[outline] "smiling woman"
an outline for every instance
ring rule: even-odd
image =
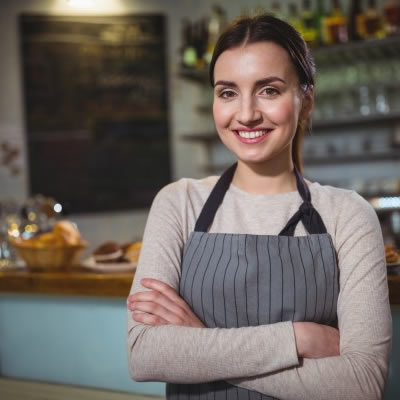
[[[386,379],[391,342],[391,323],[383,245],[378,220],[371,206],[354,192],[310,182],[303,179],[300,148],[302,135],[313,106],[314,64],[303,39],[291,26],[271,16],[262,15],[254,18],[242,18],[232,24],[217,43],[210,67],[210,78],[214,91],[213,115],[218,133],[225,146],[236,155],[238,161],[219,177],[212,176],[200,180],[182,179],[163,188],[154,200],[147,222],[138,268],[128,301],[128,342],[130,371],[135,380],[157,380],[167,382],[167,398],[184,400],[194,398],[253,399],[380,399]]]
[[[298,123],[299,117],[305,118],[309,116],[312,106],[312,86],[305,91],[301,90],[296,72],[287,52],[280,46],[272,42],[256,42],[227,50],[221,54],[215,64],[214,75],[216,82],[214,86],[214,104],[213,109],[215,124],[221,139],[227,148],[237,155],[240,162],[238,166],[238,174],[240,174],[240,166],[244,163],[251,165],[263,163],[263,168],[271,169],[266,165],[290,164],[292,156],[292,145]],[[263,192],[271,189],[266,186],[254,190]],[[293,177],[291,170],[286,171]]]

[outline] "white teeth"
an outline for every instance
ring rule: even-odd
[[[249,139],[250,138],[254,138],[262,136],[266,134],[267,132],[267,130],[262,130],[258,131],[254,131],[250,132],[244,131],[238,131],[238,133],[240,137]]]

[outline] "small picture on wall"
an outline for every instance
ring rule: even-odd
[[[165,29],[165,17],[160,15],[92,16],[51,16],[22,14],[19,19],[19,27],[22,56],[30,193],[54,197],[74,213],[107,211],[148,207],[158,190],[170,181],[170,164]]]

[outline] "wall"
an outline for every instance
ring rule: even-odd
[[[17,15],[22,12],[29,12],[57,14],[92,14],[96,15],[105,14],[150,13],[164,13],[167,17],[167,28],[169,87],[171,149],[173,162],[172,169],[174,179],[183,176],[196,176],[197,159],[201,156],[201,149],[195,149],[177,139],[181,133],[203,124],[202,118],[192,117],[193,104],[191,100],[197,97],[198,87],[182,87],[182,83],[177,77],[177,56],[180,38],[180,22],[182,17],[196,11],[200,3],[195,1],[153,0],[112,1],[106,0],[96,1],[96,10],[76,12],[69,7],[66,0],[17,0],[15,1],[2,1],[0,5],[0,34],[2,38],[0,45],[1,54],[6,55],[0,64],[0,86],[2,90],[0,94],[0,139],[7,139],[12,143],[22,147],[23,155],[19,163],[25,172],[16,178],[11,178],[7,170],[0,168],[1,199],[12,197],[22,202],[28,195],[28,179],[26,168],[26,154],[25,149],[23,99],[17,26]],[[70,216],[78,225],[85,237],[93,247],[106,240],[113,239],[124,242],[142,235],[148,210],[138,210],[134,211]]]
[[[59,14],[116,14],[160,12],[167,15],[168,72],[170,126],[173,180],[183,177],[199,177],[205,175],[201,167],[206,159],[204,149],[199,145],[193,145],[181,140],[181,135],[189,133],[213,131],[213,123],[211,118],[194,111],[204,93],[199,86],[180,79],[178,75],[181,19],[185,17],[195,20],[208,14],[214,1],[210,0],[199,1],[193,0],[96,0],[96,10],[77,11],[68,6],[67,0],[3,0],[0,5],[0,34],[3,39],[0,43],[0,54],[6,55],[0,65],[0,139],[7,138],[11,142],[22,147],[23,155],[19,161],[25,172],[13,179],[6,170],[0,167],[0,182],[1,186],[0,199],[13,197],[22,202],[28,194],[28,179],[26,167],[26,154],[25,149],[23,100],[17,22],[17,16],[22,12],[29,12]],[[90,243],[90,250],[106,240],[113,239],[122,243],[142,236],[148,210],[129,211],[97,214],[75,215],[70,217],[78,224],[84,236]],[[225,0],[217,2],[225,8],[230,20],[246,8],[254,8],[258,6],[268,7],[272,1],[244,0]],[[344,175],[340,169],[327,167],[310,169],[309,177],[313,179],[321,179],[336,172],[336,176]],[[389,170],[383,171],[386,167],[374,169],[375,173],[380,170],[380,175],[390,174],[400,165],[391,163]],[[216,149],[216,155],[221,160],[231,160],[232,156],[222,149]],[[360,170],[354,169],[353,175],[369,173],[370,169],[362,167]],[[347,10],[349,2],[343,2],[343,8]],[[379,126],[372,134],[380,133]],[[342,131],[342,136],[352,133]],[[326,0],[327,8],[330,2]],[[345,175],[349,175],[348,168]]]

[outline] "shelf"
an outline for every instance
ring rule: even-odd
[[[312,126],[313,130],[324,130],[366,126],[371,124],[375,124],[390,125],[397,122],[400,122],[400,111],[398,111],[385,114],[376,114],[368,116],[362,116],[360,115],[352,117],[343,118],[339,118],[332,120],[312,120]],[[211,115],[212,111],[212,106],[205,105],[201,105],[196,107],[196,111],[201,114]]]
[[[342,65],[350,62],[383,58],[399,57],[400,51],[400,35],[383,39],[379,39],[353,42],[311,49],[317,67],[327,65],[332,66],[332,64]],[[210,85],[209,80],[209,73],[208,68],[200,69],[184,67],[180,69],[179,76],[185,79],[198,83]]]
[[[377,114],[369,116],[357,116],[349,118],[340,118],[333,120],[314,120],[312,123],[312,130],[319,130],[336,129],[349,127],[362,126],[379,123],[384,124],[391,124],[395,122],[400,122],[400,111],[390,113],[386,114]]]
[[[209,73],[208,69],[196,69],[194,68],[182,67],[179,72],[179,76],[184,79],[197,83],[205,85],[209,85],[211,90],[211,86],[209,80]]]
[[[187,134],[181,136],[182,140],[192,142],[204,142],[202,143],[207,144],[214,143],[220,141],[218,134],[215,132],[213,133],[207,132],[203,133],[199,133]]]
[[[312,50],[313,57],[317,67],[326,64],[332,65],[333,64],[341,64],[355,61],[366,60],[366,61],[377,58],[398,57],[400,53],[400,36],[387,37],[389,38],[360,41],[355,41],[336,45],[317,48]]]
[[[345,164],[349,164],[365,162],[393,161],[400,161],[400,151],[390,151],[392,152],[380,153],[372,153],[348,155],[332,155],[323,157],[310,157],[304,156],[303,160],[305,165],[306,166],[310,166],[317,165],[321,166],[324,165]]]
[[[335,164],[368,162],[391,161],[400,161],[400,149],[382,153],[371,153],[348,155],[333,155],[322,157],[312,157],[304,155],[304,164],[308,166],[315,165],[326,165]],[[183,135],[182,139],[189,142],[198,142],[208,146],[216,143],[220,141],[218,134],[216,133],[204,132],[206,133],[189,134]],[[210,168],[206,166],[206,169],[211,170],[211,169],[220,170],[224,166],[214,166]]]

